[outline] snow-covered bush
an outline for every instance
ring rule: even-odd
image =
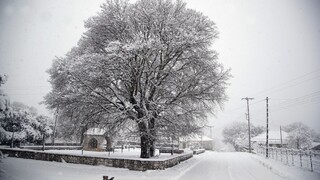
[[[284,127],[284,132],[285,130],[288,134],[288,146],[291,148],[303,149],[307,149],[311,147],[312,143],[312,130],[306,125],[301,122],[294,122],[296,123],[292,123]]]
[[[244,122],[240,122],[236,121],[226,126],[223,131],[223,142],[228,143],[230,143],[234,147],[236,151],[240,151],[247,147],[248,147],[248,124]],[[251,138],[256,136],[260,134],[264,131],[263,127],[257,126],[253,126],[251,123],[250,127],[251,125],[250,133],[251,131]]]
[[[0,142],[8,144],[11,140],[14,135],[14,141],[19,142],[38,142],[42,140],[42,134],[49,135],[52,131],[49,125],[50,119],[44,116],[38,115],[36,109],[23,104],[24,103],[14,102],[10,105],[9,97],[4,94],[0,88]],[[3,84],[2,79],[3,79],[1,75],[1,84]]]

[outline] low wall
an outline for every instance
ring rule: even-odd
[[[162,153],[171,153],[172,150],[170,149],[160,149],[159,152]],[[181,154],[184,153],[184,150],[181,150],[175,149],[174,148],[173,153],[177,154]]]
[[[82,148],[82,146],[45,146],[45,150],[81,150]],[[42,150],[42,146],[22,146],[19,148],[24,149],[38,150]]]
[[[205,149],[200,149],[196,150],[193,150],[193,154],[197,155],[205,152]]]
[[[150,170],[158,170],[158,169],[162,170],[176,165],[183,161],[184,161],[192,157],[194,155],[191,153],[181,154],[181,155],[171,158],[161,160],[149,159],[120,159],[108,157],[109,158],[98,157],[82,156],[62,154],[55,154],[51,153],[28,150],[14,149],[0,148],[3,153],[9,155],[9,157],[13,157],[38,160],[62,162],[63,160],[68,163],[80,164],[97,165],[102,165],[111,167],[126,168],[133,170],[141,171]]]

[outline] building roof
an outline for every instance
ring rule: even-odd
[[[203,141],[210,141],[214,140],[208,137],[203,135],[203,136],[195,134],[187,137],[183,137],[182,140],[183,141],[200,141],[198,142]]]
[[[281,144],[281,142],[280,131],[269,131],[268,136],[268,140],[269,144]],[[256,142],[262,143],[263,141],[265,144],[266,140],[266,132],[263,133],[257,136],[252,138],[251,141]],[[288,134],[286,132],[282,131],[282,139],[283,143],[286,143],[287,141]]]
[[[319,149],[320,143],[320,142],[312,142],[312,146],[311,149]]]
[[[90,135],[103,135],[107,132],[106,131],[105,129],[97,128],[90,128],[83,134]]]

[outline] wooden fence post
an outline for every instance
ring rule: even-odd
[[[292,166],[294,166],[294,150],[293,149],[291,154],[292,156]]]
[[[288,156],[287,147],[286,150],[286,162],[288,165]]]
[[[313,172],[313,168],[312,159],[312,154],[310,150],[310,164],[311,172]]]
[[[302,167],[302,153],[300,148],[299,152],[300,158],[300,167]]]

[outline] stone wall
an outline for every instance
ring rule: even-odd
[[[162,153],[171,153],[172,150],[170,149],[160,149],[159,152]],[[184,150],[181,150],[175,149],[172,151],[176,154],[180,154],[184,153]]]
[[[172,158],[158,160],[150,159],[120,159],[108,157],[109,158],[98,157],[80,156],[74,155],[60,154],[56,154],[44,152],[29,150],[14,149],[4,148],[0,148],[3,153],[9,155],[9,157],[13,157],[38,160],[62,162],[63,160],[68,163],[80,164],[97,165],[102,165],[111,167],[126,168],[133,170],[141,171],[150,170],[155,170],[159,169],[162,170],[176,165],[183,161],[184,161],[192,157],[194,155],[191,153],[187,153],[176,156]]]
[[[81,150],[82,148],[82,146],[45,146],[45,150]],[[42,146],[22,146],[19,148],[24,149],[38,150],[42,150]]]
[[[193,150],[193,154],[197,155],[205,152],[205,149],[200,149],[196,150]]]

